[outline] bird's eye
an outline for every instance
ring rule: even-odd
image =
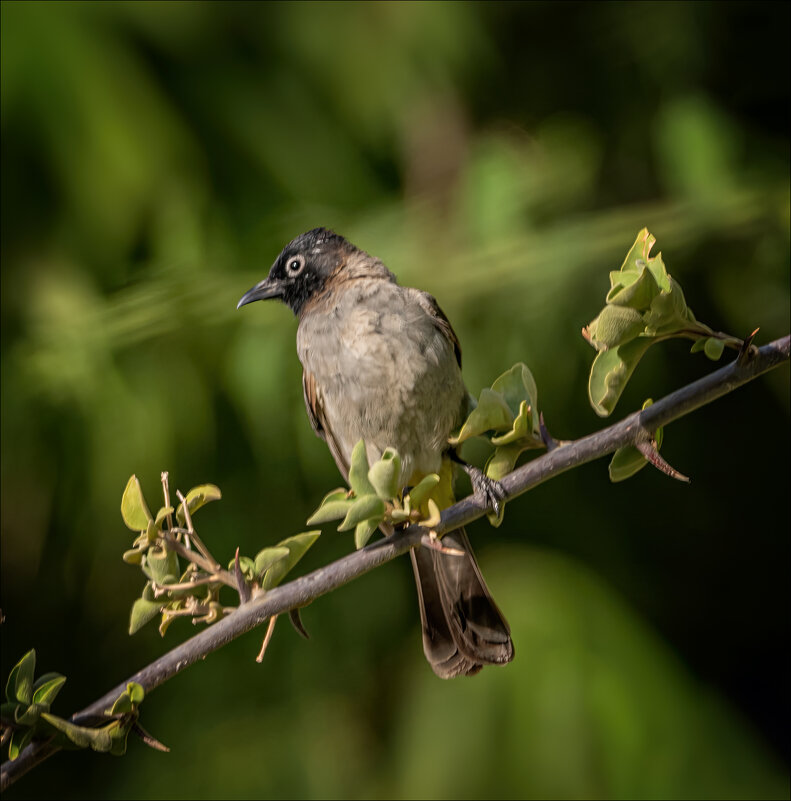
[[[305,265],[304,256],[298,255],[288,259],[286,266],[287,273],[291,276],[296,276],[301,272]]]

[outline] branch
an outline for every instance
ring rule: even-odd
[[[90,725],[103,719],[103,713],[132,681],[141,684],[147,694],[181,671],[236,638],[275,616],[303,606],[419,545],[428,532],[417,524],[407,528],[295,580],[260,595],[127,679],[71,718],[78,725]],[[750,358],[741,358],[659,400],[650,406],[598,432],[555,448],[512,472],[501,481],[510,500],[563,472],[609,454],[624,446],[635,445],[657,429],[728,393],[788,360],[791,349],[791,337],[786,336],[756,350]],[[0,788],[4,791],[29,770],[60,749],[48,741],[30,744],[14,762],[4,762],[0,774]],[[440,524],[433,529],[440,535],[481,518],[488,511],[472,495],[443,511]]]

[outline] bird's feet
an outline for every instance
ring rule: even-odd
[[[478,468],[472,465],[464,464],[463,468],[470,478],[474,494],[479,501],[482,501],[486,508],[491,507],[495,515],[499,517],[501,509],[501,505],[505,502],[507,494],[505,489],[500,482],[487,476]]]

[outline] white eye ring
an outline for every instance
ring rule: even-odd
[[[291,276],[296,276],[304,269],[305,263],[304,257],[300,254],[289,258],[286,263],[286,271]]]

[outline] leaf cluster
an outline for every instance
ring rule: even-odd
[[[653,257],[649,254],[657,239],[644,228],[639,233],[619,270],[610,273],[611,287],[605,299],[605,306],[599,314],[582,332],[584,337],[598,352],[591,368],[588,389],[590,403],[597,414],[603,417],[611,414],[636,366],[649,347],[663,340],[676,337],[693,339],[692,352],[702,351],[712,360],[719,360],[725,346],[740,349],[743,340],[714,330],[696,319],[692,311],[687,305],[680,285],[667,271],[660,253]]]
[[[138,684],[132,681],[104,714],[108,721],[95,727],[81,726],[51,713],[50,708],[66,679],[62,674],[49,672],[35,679],[36,652],[31,648],[11,670],[6,686],[6,701],[2,706],[3,738],[8,741],[8,759],[15,760],[32,739],[50,739],[60,748],[90,748],[95,751],[121,755],[125,753],[129,731],[144,734],[138,725],[139,707],[144,698],[144,689]],[[142,738],[157,747],[165,748],[146,735]]]
[[[349,478],[350,490],[340,488],[332,491],[325,496],[319,507],[307,521],[307,525],[318,525],[336,520],[342,520],[337,530],[343,532],[354,529],[355,545],[357,549],[364,547],[377,527],[382,524],[395,525],[407,522],[419,522],[429,529],[439,524],[439,507],[433,495],[441,480],[440,475],[435,473],[424,476],[419,483],[401,498],[401,457],[394,448],[387,448],[373,465],[369,465],[365,444],[362,438],[355,446],[351,455]]]
[[[138,533],[132,548],[123,554],[124,561],[139,566],[147,580],[141,595],[133,604],[130,619],[129,633],[134,634],[155,617],[161,615],[159,630],[163,636],[173,620],[179,617],[189,617],[196,623],[211,623],[236,609],[221,602],[220,591],[224,584],[238,591],[242,601],[277,586],[319,537],[320,531],[305,532],[286,538],[274,546],[264,548],[253,557],[239,556],[229,562],[227,570],[214,558],[198,536],[193,526],[192,515],[208,502],[221,499],[221,491],[213,484],[203,484],[190,490],[175,509],[170,505],[167,473],[162,473],[164,503],[155,516],[150,513],[137,476],[130,477],[122,497],[121,512],[126,526]]]

